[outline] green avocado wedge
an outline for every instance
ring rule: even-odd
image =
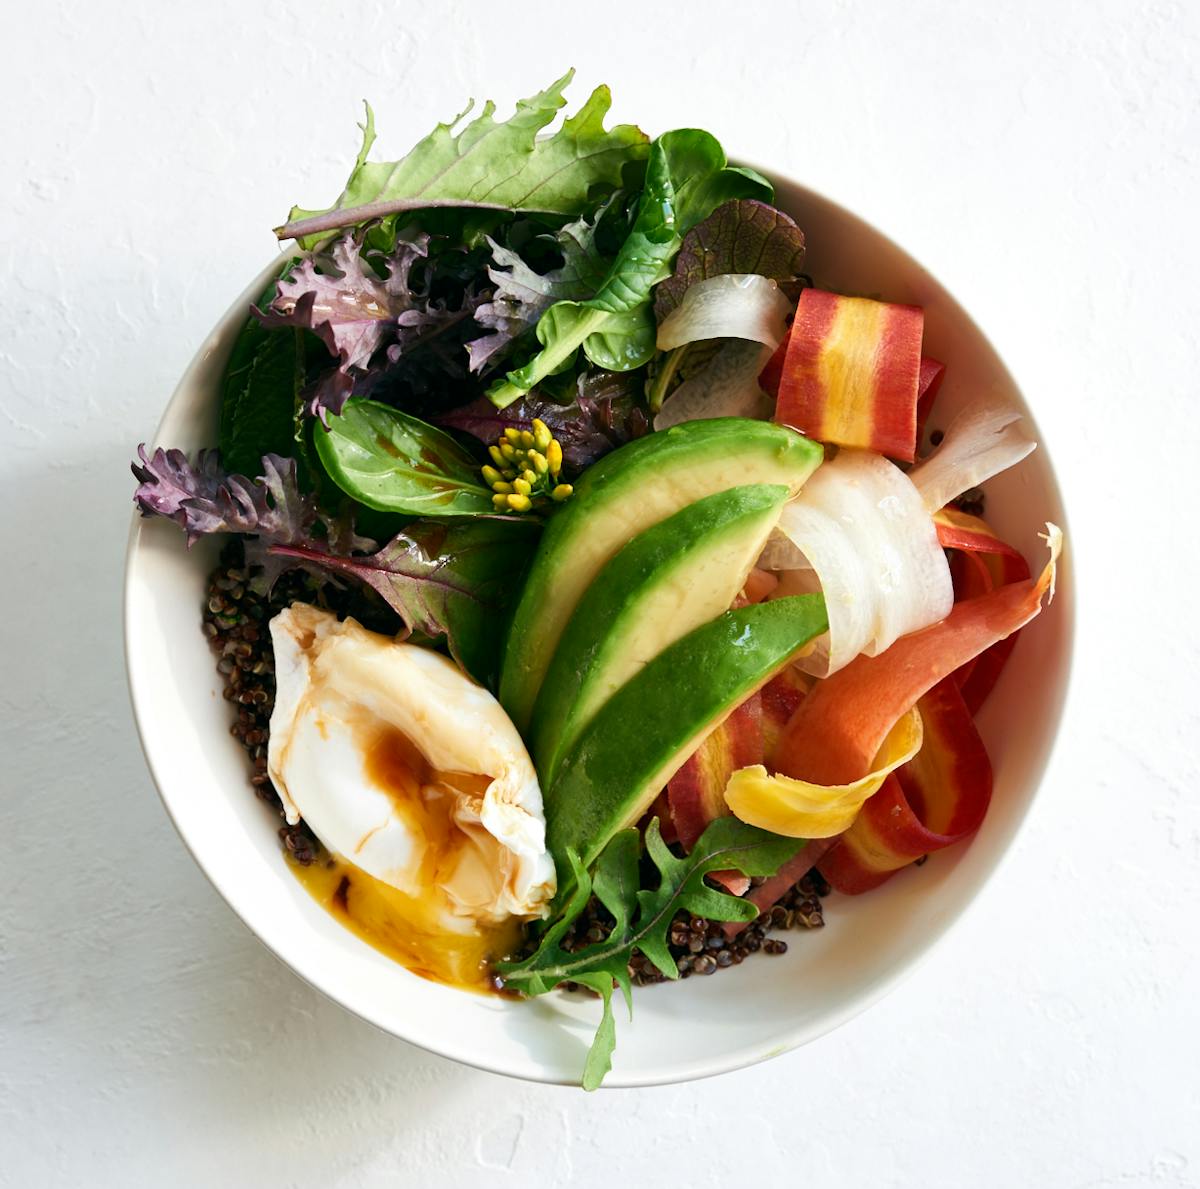
[[[636,536],[605,565],[580,600],[561,637],[540,690],[530,728],[531,750],[543,788],[552,783],[561,758],[608,698],[672,643],[729,609],[779,517],[789,488],[779,485],[749,485],[712,495],[693,503]]]
[[[621,447],[586,470],[575,485],[575,493],[547,525],[507,638],[499,691],[500,701],[520,731],[529,730],[538,693],[559,641],[579,601],[602,567],[632,538],[699,499],[736,486],[759,483],[784,485],[793,496],[823,460],[823,447],[787,427],[744,418],[721,418],[684,423],[649,435]]]
[[[675,642],[613,695],[587,726],[563,760],[555,781],[544,791],[548,844],[559,874],[558,904],[571,894],[569,851],[575,851],[585,868],[590,867],[613,835],[638,821],[710,729],[787,664],[816,636],[828,628],[823,597],[801,594],[726,612]]]

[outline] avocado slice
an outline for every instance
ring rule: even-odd
[[[544,533],[508,633],[498,698],[520,731],[528,731],[538,692],[563,632],[582,595],[605,564],[631,538],[697,500],[740,484],[782,484],[794,495],[823,459],[822,447],[785,426],[743,418],[721,418],[684,423],[628,443],[583,472],[568,503],[552,518]]]
[[[607,699],[663,650],[695,628],[727,610],[742,587],[790,492],[782,485],[748,485],[711,495],[692,504],[634,537],[602,569],[581,598],[559,641],[537,698],[530,729],[532,753],[543,788],[552,782],[561,758]]]
[[[585,867],[593,863],[614,833],[637,822],[669,780],[720,720],[789,663],[808,642],[827,629],[826,609],[820,594],[786,597],[724,613],[671,645],[614,694],[592,719],[562,761],[556,780],[544,791],[548,844],[559,871],[559,902],[571,893],[567,849],[575,850]]]

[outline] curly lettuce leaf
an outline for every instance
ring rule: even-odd
[[[640,887],[638,830],[630,828],[615,835],[596,862],[593,874],[585,870],[573,852],[568,855],[572,878],[565,882],[574,889],[532,957],[497,966],[506,984],[531,996],[541,995],[566,982],[587,985],[603,998],[602,1020],[585,1064],[582,1085],[589,1090],[598,1088],[610,1068],[616,1033],[611,1004],[614,987],[620,988],[632,1013],[632,987],[627,965],[635,952],[640,952],[668,978],[678,979],[678,970],[667,943],[671,921],[680,909],[712,920],[751,921],[759,911],[754,904],[711,887],[704,878],[712,872],[732,869],[750,877],[772,875],[798,852],[804,842],[768,833],[729,816],[712,821],[686,857],[677,858],[662,840],[657,817],[651,820],[645,831],[646,851],[658,872],[658,887],[647,889]],[[615,921],[606,938],[573,951],[563,948],[563,939],[593,893]]]
[[[653,287],[667,277],[684,235],[721,203],[740,197],[772,198],[770,183],[752,171],[729,166],[718,140],[702,130],[684,129],[664,134],[652,143],[644,187],[632,227],[596,294],[584,301],[558,301],[541,316],[536,333],[543,350],[488,391],[489,398],[501,409],[521,397],[542,380],[570,366],[580,348],[594,365],[612,370],[630,370],[648,362],[655,352],[655,322],[650,300]]]
[[[417,520],[372,555],[363,557],[323,548],[317,543],[275,545],[269,550],[273,556],[350,577],[374,589],[401,618],[409,631],[445,642],[452,656],[467,673],[482,684],[494,686],[506,618],[539,537],[539,525],[529,521],[477,518],[453,522]]]
[[[801,273],[805,249],[804,234],[790,217],[767,203],[751,199],[740,199],[722,204],[684,236],[672,275],[655,289],[655,314],[660,323],[680,304],[687,289],[698,281],[725,274],[757,274],[782,283],[796,280]]]
[[[331,208],[321,211],[292,208],[288,223],[275,230],[280,238],[296,238],[303,248],[313,247],[331,231],[402,211],[446,206],[546,212],[576,216],[587,210],[596,188],[620,186],[625,167],[646,157],[649,138],[632,124],[605,129],[604,122],[612,102],[608,87],[597,87],[580,110],[550,136],[538,137],[566,103],[563,92],[574,76],[572,69],[542,92],[518,102],[514,116],[500,123],[494,119],[495,105],[487,100],[478,116],[463,125],[473,103],[449,123],[439,125],[400,161],[379,163],[366,160],[375,138],[373,111],[367,105],[361,148],[343,193]]]

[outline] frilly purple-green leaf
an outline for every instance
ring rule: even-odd
[[[521,588],[521,581],[540,530],[535,523],[486,516],[452,521],[416,520],[371,556],[346,556],[319,544],[279,544],[271,546],[271,556],[356,579],[376,591],[411,630],[434,639],[444,638],[456,662],[477,681],[487,685],[494,680],[502,634],[497,627]]]
[[[315,332],[338,363],[317,381],[306,394],[309,413],[322,418],[340,413],[349,397],[358,391],[378,354],[385,351],[390,365],[423,340],[470,316],[471,308],[451,309],[428,294],[427,278],[414,275],[414,268],[429,255],[429,236],[421,234],[399,241],[390,256],[377,255],[382,277],[360,254],[361,245],[354,235],[344,235],[321,253],[305,259],[277,283],[277,294],[266,310],[253,310],[266,327],[297,327]]]
[[[268,589],[290,563],[270,551],[272,546],[316,547],[341,554],[374,550],[376,542],[356,534],[348,517],[332,518],[321,513],[312,497],[298,489],[295,460],[267,454],[262,461],[263,476],[255,480],[223,471],[217,450],[201,450],[194,465],[183,451],[158,449],[150,456],[141,444],[137,450],[142,464],[132,464],[133,475],[140,481],[133,499],[143,516],[162,516],[175,522],[185,532],[189,547],[206,534],[229,533],[245,536],[246,563],[262,570],[257,581]]]
[[[752,199],[738,199],[722,205],[685,235],[671,276],[655,288],[655,314],[659,323],[678,306],[688,288],[694,283],[717,275],[756,273],[781,283],[795,281],[801,274],[805,248],[804,234],[790,217],[767,203]]]

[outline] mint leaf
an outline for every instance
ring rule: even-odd
[[[332,207],[320,212],[293,208],[288,223],[275,231],[280,238],[293,237],[305,248],[315,246],[329,231],[401,211],[442,206],[470,206],[579,215],[588,207],[595,186],[619,187],[625,167],[646,157],[648,137],[633,125],[603,128],[612,99],[607,86],[598,86],[580,110],[552,135],[538,138],[566,103],[562,93],[573,77],[573,69],[542,92],[518,102],[515,114],[505,122],[494,121],[495,106],[489,99],[477,117],[462,125],[473,103],[449,123],[440,124],[401,161],[374,163],[366,159],[375,137],[373,112],[367,105],[362,145],[344,191]]]
[[[759,911],[751,902],[712,888],[703,878],[713,871],[733,869],[751,877],[772,875],[801,849],[804,840],[785,838],[748,825],[730,816],[712,821],[688,855],[678,859],[662,840],[657,817],[651,820],[645,831],[645,850],[658,872],[658,887],[646,890],[638,885],[638,830],[630,828],[615,835],[596,862],[593,875],[584,870],[573,852],[568,855],[574,890],[534,954],[520,962],[499,964],[498,969],[506,984],[530,995],[540,995],[567,981],[594,988],[604,1001],[602,1019],[585,1066],[583,1086],[594,1090],[609,1070],[616,1037],[610,1002],[614,985],[621,988],[628,1002],[632,994],[627,964],[638,950],[668,978],[678,978],[678,970],[668,948],[668,928],[679,909],[717,921],[752,921]],[[615,919],[607,938],[572,952],[560,944],[570,927],[582,913],[592,893]]]

